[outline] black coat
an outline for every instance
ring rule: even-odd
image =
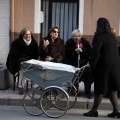
[[[120,57],[120,46],[118,47],[119,55]]]
[[[76,43],[72,38],[66,41],[65,49],[66,63],[67,64],[68,64],[72,65],[76,67],[78,67],[78,55],[75,51],[76,47]],[[83,38],[81,38],[81,42],[83,45],[83,49],[82,47],[83,52],[80,53],[80,60],[79,63],[80,61],[80,66],[82,66],[86,64],[89,60],[90,54],[91,46],[87,40]]]
[[[113,35],[109,33],[102,33],[97,35],[96,35],[93,40],[93,46],[90,58],[90,64],[93,69],[94,73],[94,90],[95,94],[105,94],[110,91],[120,91],[120,59],[118,49],[117,41],[114,35]]]
[[[38,59],[38,45],[37,43],[33,38],[32,36],[32,40],[30,44],[31,45],[26,45],[23,39],[19,37],[19,38],[13,41],[11,45],[11,46],[7,59],[6,65],[11,74],[13,74],[17,73],[20,69],[20,64],[23,60],[24,61],[31,59]]]

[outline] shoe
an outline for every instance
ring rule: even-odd
[[[90,93],[87,93],[86,96],[88,99],[92,99],[93,97],[94,96]]]
[[[88,112],[89,113],[84,113],[83,116],[92,117],[98,117],[98,112],[97,111],[92,113]]]
[[[24,93],[24,92],[23,88],[19,88],[19,95],[23,95]]]
[[[114,113],[108,114],[108,117],[115,117],[120,118],[120,112],[116,113]]]

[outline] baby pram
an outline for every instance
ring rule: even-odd
[[[76,92],[76,89],[73,84],[80,76],[79,76],[81,71],[81,74],[88,65],[86,65],[81,68],[76,68],[70,65],[68,65],[60,63],[47,62],[35,60],[30,60],[22,63],[21,64],[23,72],[23,76],[28,80],[29,80],[38,85],[35,89],[33,85],[32,90],[28,90],[28,92],[26,92],[23,98],[23,105],[25,109],[29,114],[34,115],[39,115],[43,113],[50,117],[57,118],[55,117],[59,117],[65,114],[68,109],[72,107],[75,103],[77,98],[77,92],[73,103],[71,104],[69,104],[70,90],[69,93],[65,90],[65,88],[70,87],[74,87],[74,92]]]

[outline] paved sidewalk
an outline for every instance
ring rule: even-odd
[[[0,105],[19,105],[17,106],[22,105],[22,103],[23,95],[19,95],[19,92],[17,87],[15,91],[14,92],[12,86],[11,88],[4,90],[0,90]]]
[[[22,106],[22,100],[24,95],[19,95],[18,90],[18,88],[16,88],[16,89],[14,92],[12,87],[6,90],[0,90],[0,105],[15,106],[13,105],[18,106]],[[77,97],[77,101],[74,107],[76,109],[89,109],[91,108],[93,103],[93,99],[90,99],[86,98],[84,93],[83,91],[80,95],[80,96]],[[102,102],[99,108],[99,109],[112,110],[112,107],[110,102],[108,98],[103,98]],[[119,110],[120,108],[120,97],[119,99]],[[71,97],[70,101],[71,103],[72,99]]]

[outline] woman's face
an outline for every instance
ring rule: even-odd
[[[80,41],[81,40],[81,36],[79,34],[75,33],[76,34],[73,34],[72,38],[76,41]]]
[[[50,34],[52,39],[54,39],[58,38],[59,32],[59,30],[57,28],[53,30],[53,32],[52,30]]]
[[[28,32],[27,30],[23,37],[26,41],[29,41],[31,38],[31,33],[28,29]]]

